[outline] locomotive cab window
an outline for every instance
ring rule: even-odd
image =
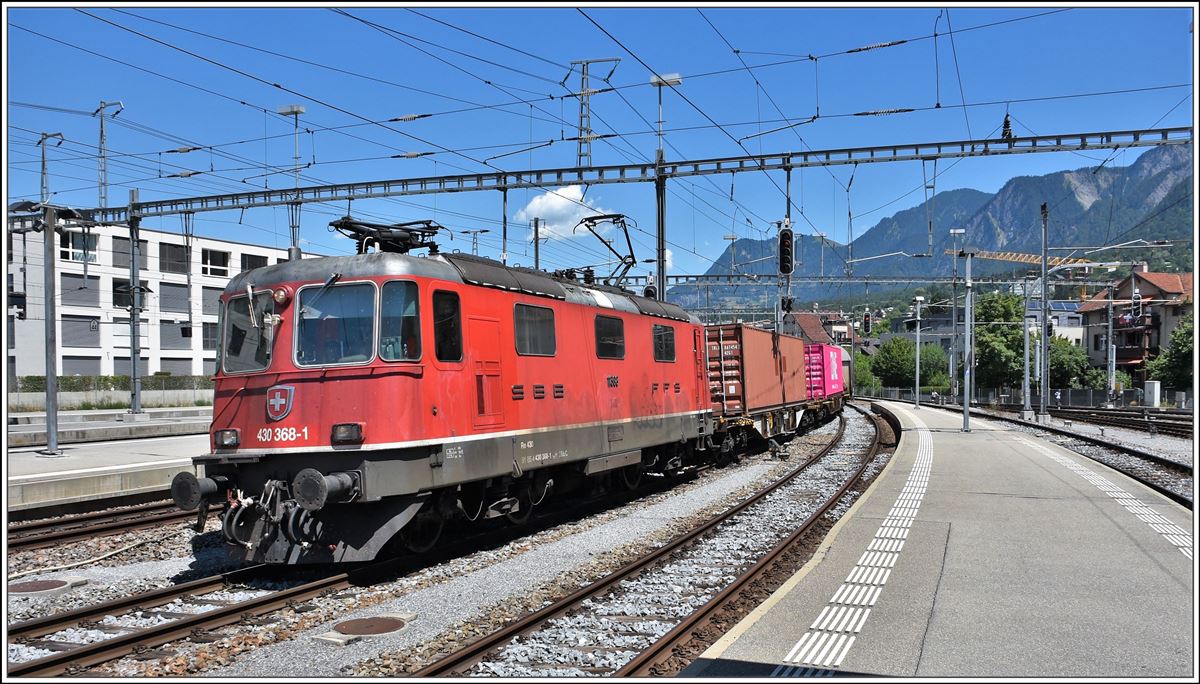
[[[439,361],[462,361],[462,333],[459,297],[456,293],[445,291],[435,291],[432,298],[433,306],[434,331],[436,356]]]
[[[306,366],[364,363],[373,357],[374,315],[374,285],[367,283],[313,286],[301,289],[299,297],[295,358],[297,365]]]
[[[248,296],[232,297],[222,309],[224,321],[224,345],[220,356],[222,367],[226,373],[241,373],[265,370],[270,363],[272,340],[265,317],[274,313],[274,303],[270,291],[254,294],[252,315]]]
[[[668,326],[655,324],[653,327],[653,341],[654,357],[655,361],[664,362],[674,362],[676,358],[675,349],[675,331],[672,326]]]
[[[554,318],[554,311],[548,308],[517,304],[514,311],[514,332],[517,353],[522,355],[555,356],[556,344]]]
[[[623,359],[625,355],[625,341],[623,319],[605,316],[596,316],[595,322],[596,353],[598,358],[605,359]]]
[[[383,287],[381,298],[381,325],[379,354],[385,361],[416,360],[421,357],[418,299],[418,290],[414,283],[406,281],[387,282]]]

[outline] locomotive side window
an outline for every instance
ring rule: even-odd
[[[555,326],[554,321],[554,310],[547,308],[517,304],[514,313],[514,329],[517,354],[527,355],[554,356],[556,351]]]
[[[462,361],[462,333],[459,297],[456,293],[444,291],[435,291],[432,298],[433,306],[435,349],[436,356],[439,361]]]
[[[369,361],[373,355],[374,317],[374,285],[367,283],[309,287],[300,291],[299,300],[295,357],[297,365],[304,366],[363,363]]]
[[[625,355],[625,341],[623,319],[605,316],[596,316],[595,321],[596,352],[599,359],[623,359]]]
[[[381,306],[380,357],[386,361],[415,360],[421,357],[418,300],[418,291],[415,283],[404,281],[387,282],[382,289]]]
[[[223,351],[220,355],[223,369],[228,373],[240,373],[264,370],[270,364],[271,344],[264,321],[264,316],[274,312],[274,304],[270,291],[254,294],[254,318],[252,322],[248,296],[232,297],[224,308],[224,340]]]
[[[666,362],[674,362],[676,357],[675,350],[675,329],[671,326],[654,324],[653,327],[653,345],[655,361]]]

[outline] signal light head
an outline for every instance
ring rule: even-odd
[[[784,275],[794,273],[794,235],[792,230],[785,228],[780,231],[778,244],[779,272]]]

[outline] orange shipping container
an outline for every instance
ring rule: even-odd
[[[715,412],[728,416],[757,414],[764,411],[798,404],[807,399],[805,376],[805,351],[802,339],[740,324],[706,326],[710,393]]]

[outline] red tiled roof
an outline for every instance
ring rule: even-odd
[[[1135,274],[1140,278],[1144,279],[1164,293],[1191,296],[1193,289],[1193,273],[1175,273],[1142,272]]]
[[[1076,309],[1077,313],[1087,313],[1093,311],[1106,309],[1107,305],[1107,293],[1104,289],[1093,295],[1093,297],[1082,304]]]
[[[816,314],[802,313],[792,313],[788,315],[795,324],[800,328],[801,336],[811,343],[832,344],[833,340],[824,329],[820,316]]]

